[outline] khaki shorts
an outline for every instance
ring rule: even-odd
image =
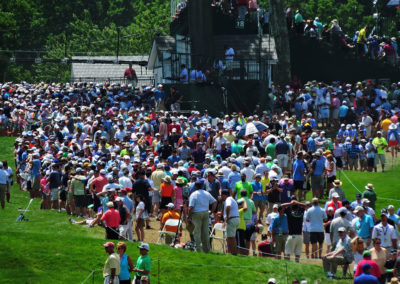
[[[303,238],[302,235],[289,235],[286,242],[285,247],[285,254],[293,255],[301,255],[302,251],[303,242]]]
[[[226,233],[228,238],[232,238],[236,236],[236,232],[238,227],[240,223],[240,218],[238,217],[233,217],[228,220],[226,226]]]
[[[51,200],[54,201],[59,199],[59,198],[58,194],[59,190],[58,188],[54,188],[52,189],[51,190]]]
[[[265,209],[266,203],[266,201],[264,200],[253,200],[254,203],[256,208]]]
[[[285,251],[285,247],[287,238],[287,235],[283,235],[279,236],[280,235],[275,235],[274,238],[274,250],[276,254],[280,254],[280,253]]]

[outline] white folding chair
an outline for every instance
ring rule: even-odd
[[[225,254],[226,252],[226,229],[227,228],[223,227],[223,223],[216,223],[213,227],[210,236],[211,242],[211,246],[212,250],[220,252]]]
[[[158,244],[160,244],[161,238],[164,235],[175,236],[176,232],[177,231],[172,232],[170,231],[166,231],[166,227],[169,226],[174,227],[178,227],[178,230],[179,232],[182,222],[180,222],[180,219],[168,219],[164,225],[162,230],[160,231],[159,232],[159,237],[157,243]]]

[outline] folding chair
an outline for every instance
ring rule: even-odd
[[[182,222],[181,223],[179,219],[168,219],[164,225],[162,230],[160,231],[159,232],[159,237],[157,243],[158,244],[160,244],[161,238],[164,235],[175,236],[176,232],[177,231],[170,232],[172,231],[166,231],[166,227],[169,226],[173,227],[177,227],[179,226],[178,230],[180,230],[180,229]]]
[[[226,228],[223,227],[223,223],[216,223],[212,229],[210,236],[211,246],[212,250],[220,252],[225,254],[226,252],[226,244],[227,246],[226,237]]]

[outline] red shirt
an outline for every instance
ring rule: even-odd
[[[326,208],[329,209],[327,208],[332,207],[334,211],[334,214],[337,209],[342,207],[342,202],[340,201],[336,202],[338,203],[336,204],[332,201],[328,203]],[[328,212],[328,211],[329,210],[325,211]]]
[[[120,221],[120,216],[119,211],[114,209],[115,208],[111,208],[105,212],[102,217],[101,220],[106,222],[106,226],[114,228],[119,227]]]
[[[275,257],[272,254],[272,252],[271,245],[269,241],[263,241],[258,244],[258,250],[262,257]]]
[[[108,184],[108,181],[106,177],[100,175],[100,176],[94,179],[93,178],[92,184],[94,185],[94,189],[96,193],[102,192],[104,186]]]
[[[365,259],[364,257],[364,259],[360,261],[357,265],[356,271],[354,276],[356,277],[362,274],[363,273],[362,268],[362,267],[364,264],[368,264],[372,266],[370,273],[370,274],[379,278],[381,277],[381,272],[379,267],[376,261],[369,259]]]
[[[131,69],[127,68],[124,73],[124,77],[125,77],[129,80],[133,80],[137,78],[135,70],[133,68]]]

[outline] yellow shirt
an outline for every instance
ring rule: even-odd
[[[231,134],[228,132],[227,132],[223,134],[223,137],[226,139],[231,143],[233,143],[233,142],[236,137],[235,135]]]
[[[110,254],[105,263],[103,270],[103,277],[106,277],[111,275],[111,269],[113,268],[117,269],[115,271],[115,275],[118,276],[120,275],[120,258],[118,254],[117,253],[113,253],[111,254]]]
[[[383,131],[388,131],[389,129],[389,127],[392,123],[393,122],[389,119],[388,118],[384,119],[381,123],[381,127]]]
[[[375,248],[371,248],[373,249],[370,249],[371,257],[372,260],[376,261],[380,269],[382,274],[386,273],[385,272],[385,264],[386,260],[388,257],[387,250],[384,248],[380,248],[382,249],[378,252]]]
[[[270,183],[270,179],[268,178],[266,179],[264,175],[261,179],[262,188],[263,192],[265,192],[266,186]]]
[[[358,43],[366,43],[366,29],[364,28],[360,30],[358,35],[357,42]]]

